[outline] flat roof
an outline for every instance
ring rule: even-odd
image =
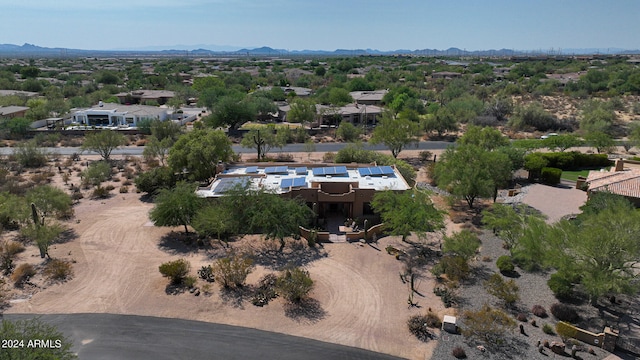
[[[372,189],[377,191],[392,190],[408,190],[410,187],[395,166],[387,166],[340,164],[326,164],[322,165],[314,164],[252,164],[245,166],[234,166],[229,168],[215,178],[213,182],[206,187],[200,188],[195,192],[201,197],[216,197],[223,196],[230,186],[246,181],[250,181],[250,186],[256,189],[261,188],[267,191],[279,194],[285,193],[295,189],[312,187],[311,183],[358,183],[357,187],[361,189]]]

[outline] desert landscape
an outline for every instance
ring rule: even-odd
[[[406,320],[412,315],[431,309],[440,315],[453,314],[454,309],[446,309],[433,293],[434,279],[430,273],[422,273],[417,283],[418,295],[414,299],[418,306],[407,305],[408,286],[399,279],[403,264],[383,250],[389,245],[402,249],[405,245],[396,237],[385,237],[372,244],[354,243],[328,243],[311,250],[303,240],[290,240],[282,257],[301,259],[315,284],[309,309],[292,309],[280,298],[263,307],[252,306],[249,298],[223,291],[214,282],[209,293],[196,296],[190,292],[168,293],[168,282],[158,271],[159,264],[184,257],[191,263],[192,272],[209,263],[228,250],[216,241],[207,246],[190,245],[180,241],[181,229],[154,227],[147,216],[153,205],[134,191],[118,194],[117,187],[110,198],[100,200],[82,199],[74,208],[75,218],[65,223],[77,237],[67,242],[53,245],[49,250],[51,257],[73,261],[73,276],[66,282],[49,284],[39,274],[21,289],[16,289],[6,313],[62,314],[71,313],[99,313],[130,314],[189,319],[248,327],[306,337],[414,359],[429,358],[437,342],[421,342],[407,330]],[[277,254],[277,244],[254,235],[231,243],[231,247],[253,254]],[[17,263],[27,262],[36,265],[42,263],[36,246],[29,246],[17,259]],[[274,271],[274,266],[269,266],[267,261],[260,261],[246,281],[254,285],[263,274]],[[59,173],[52,178],[53,184],[65,187]],[[98,159],[94,156],[83,156],[79,164]],[[320,159],[323,154],[314,154],[314,159]],[[458,226],[450,223],[449,232]],[[307,153],[294,156],[308,158]],[[274,265],[283,259],[273,259]],[[201,289],[203,284],[200,279],[198,285]],[[416,155],[409,151],[406,156]],[[71,183],[80,181],[72,178]]]

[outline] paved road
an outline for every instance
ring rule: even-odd
[[[415,145],[410,145],[405,149],[409,150],[415,149],[424,150],[444,149],[448,146],[453,144],[449,142],[439,141],[423,141]],[[317,152],[336,152],[346,146],[346,143],[317,143],[315,146]],[[128,146],[117,149],[112,152],[113,155],[141,155],[145,147],[132,146]],[[61,155],[69,155],[82,152],[79,147],[57,147],[55,148],[43,148],[49,152],[55,152]],[[291,152],[304,152],[305,144],[289,144],[281,149],[275,148],[271,152],[279,151],[288,153]],[[254,153],[255,149],[246,148],[239,145],[233,145],[234,152],[239,153]],[[363,143],[364,148],[370,150],[388,150],[383,144],[374,145]],[[7,155],[13,152],[12,148],[1,147],[0,154]],[[95,154],[91,152],[85,152],[85,154]]]
[[[309,360],[340,359],[399,359],[392,356],[373,352],[357,348],[322,342],[304,338],[240,327],[185,320],[128,315],[100,314],[71,314],[69,315],[41,315],[40,319],[55,326],[73,341],[79,359],[163,360],[186,359],[302,359]],[[5,314],[4,318],[11,320],[31,318],[36,315],[17,314]]]

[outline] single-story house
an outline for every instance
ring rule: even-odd
[[[25,117],[26,113],[30,108],[29,107],[19,106],[8,106],[4,107],[0,106],[0,118],[9,119],[20,117]]]
[[[125,105],[109,103],[102,103],[91,108],[77,111],[71,115],[72,122],[86,126],[125,127],[136,127],[141,120],[147,119],[164,121],[169,118],[168,109],[151,106],[139,105]]]
[[[124,92],[116,94],[115,95],[119,100],[121,104],[143,104],[148,101],[155,101],[159,105],[163,105],[167,103],[167,101],[175,97],[175,93],[173,91],[163,90],[136,90],[131,92]]]
[[[384,97],[389,91],[385,89],[386,90],[362,91],[354,91],[349,93],[354,100],[357,104],[372,105],[381,105]]]
[[[321,105],[317,105],[317,111],[321,118],[321,125],[338,125],[342,121],[347,121],[353,124],[371,125],[375,125],[382,114],[383,110],[381,107],[373,105],[363,105],[356,103],[352,104],[348,104],[341,107],[336,107]]]
[[[334,215],[355,218],[365,215],[372,215],[371,201],[375,192],[388,190],[397,191],[405,191],[411,188],[395,166],[381,166],[357,164],[342,165],[328,164],[274,163],[275,164],[257,163],[220,169],[220,172],[210,184],[197,190],[198,196],[205,198],[214,198],[224,196],[225,192],[238,184],[246,183],[252,187],[264,189],[289,198],[302,198],[310,207],[315,209],[319,217],[324,218]]]
[[[585,182],[589,194],[597,192],[607,192],[623,196],[632,202],[636,207],[640,207],[640,169],[624,169],[621,160],[609,171],[590,171]]]

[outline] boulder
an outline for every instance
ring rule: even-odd
[[[560,342],[553,341],[552,343],[551,341],[550,347],[551,351],[557,354],[563,355],[564,353],[565,355],[565,347],[566,347],[564,343]]]

